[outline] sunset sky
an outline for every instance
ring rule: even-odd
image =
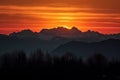
[[[53,28],[59,26],[67,26],[70,28],[73,26],[75,26],[82,31],[92,30],[107,34],[112,33],[120,33],[120,0],[0,0],[0,34],[8,34],[15,31],[19,31],[25,29],[30,29],[34,31],[39,31],[43,28]]]

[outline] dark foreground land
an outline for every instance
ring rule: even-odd
[[[120,61],[118,60],[112,59],[114,60],[109,60],[104,56],[100,54],[95,54],[84,60],[80,57],[76,57],[76,56],[70,53],[67,53],[62,56],[52,56],[46,53],[45,55],[41,50],[38,50],[29,56],[25,55],[26,54],[22,51],[10,53],[3,54],[0,58],[0,76],[6,78],[13,77],[17,76],[17,78],[27,77],[29,78],[36,79],[38,80],[47,78],[52,79],[53,79],[57,80],[62,78],[82,80],[120,80]]]

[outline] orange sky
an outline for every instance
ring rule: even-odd
[[[4,34],[8,34],[15,31],[19,31],[23,29],[30,29],[34,31],[39,31],[43,28],[51,28],[59,26],[67,26],[70,28],[73,26],[75,26],[82,31],[92,30],[107,34],[112,33],[120,33],[120,5],[119,7],[120,0],[107,0],[103,1],[99,0],[33,0],[0,0],[0,33]]]

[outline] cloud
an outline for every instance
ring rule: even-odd
[[[1,17],[0,22],[1,26],[3,24],[16,24],[20,23],[18,24],[22,23],[20,24],[28,22],[30,23],[32,19],[32,22],[39,20],[40,20],[40,19],[32,17],[28,15],[16,14],[0,14],[0,19]],[[42,19],[42,18],[41,17],[41,19]]]
[[[115,14],[120,14],[120,10],[112,9],[106,9],[102,8],[104,9],[96,8],[88,8],[90,7],[86,8],[74,7],[57,7],[49,6],[51,7],[43,6],[45,7],[41,6],[33,6],[35,7],[31,6],[24,6],[26,7],[20,6],[0,6],[0,11],[2,12],[9,11],[13,10],[11,11],[30,11],[43,12],[41,11],[48,12],[58,12],[56,13],[63,12],[71,12],[75,13],[82,12],[87,12],[100,13],[107,14],[105,13],[112,14],[114,13]]]
[[[50,26],[54,26],[58,24],[64,25],[68,24],[69,25],[75,25],[79,26],[82,25],[100,27],[120,27],[120,5],[119,7],[120,0],[0,0],[0,28],[4,28],[17,27],[17,26],[26,28],[25,27],[26,25],[31,27],[36,26],[38,25],[39,27]]]
[[[71,12],[75,13],[82,12],[100,13],[107,14],[120,14],[120,5],[119,7],[120,0],[101,0],[103,1],[99,0],[0,0],[0,12],[5,11],[5,10],[8,11],[10,10],[15,11],[28,11],[28,12],[30,11],[45,12],[45,11],[49,13],[50,12]]]
[[[120,7],[119,5],[120,1],[120,0],[101,0],[103,1],[99,0],[0,0],[0,5],[9,5],[24,6],[69,6],[76,7],[74,6],[80,7],[84,7],[99,8],[107,8],[112,9],[110,8],[115,9],[119,9]]]
[[[24,7],[18,6],[0,6],[0,18],[1,16],[0,24],[13,24],[11,25],[16,24],[49,24],[49,22],[55,23],[60,22],[82,22],[82,23],[86,22],[88,23],[93,22],[106,24],[107,23],[116,24],[120,24],[120,16],[119,12],[115,13],[114,12],[108,13],[112,10],[104,9],[105,10],[101,9],[97,9],[85,8],[69,7],[71,8],[67,7],[50,7],[36,6],[32,7],[28,6]]]

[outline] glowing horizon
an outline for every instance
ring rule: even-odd
[[[115,5],[119,5],[120,1],[116,0],[108,0],[104,1],[92,0],[57,0],[59,1],[51,0],[36,0],[32,1],[32,0],[27,1],[21,0],[5,0],[7,1],[1,0],[0,3],[0,34],[7,34],[25,29],[30,29],[33,31],[37,32],[44,28],[53,28],[59,26],[65,26],[69,28],[73,27],[71,26],[76,26],[79,30],[84,31],[90,30],[97,31],[101,33],[108,34],[120,33],[120,10],[119,12],[120,7]]]
[[[102,31],[102,30],[101,27],[94,28],[93,26],[93,29],[85,29],[84,27],[81,27],[77,29],[81,31],[81,32],[85,32],[89,30],[97,32],[104,34],[116,34],[120,33],[118,28],[114,28],[114,27],[109,28],[109,30],[108,32],[104,31],[106,32]],[[30,30],[34,32],[40,32],[42,29],[49,29],[61,27],[68,29],[72,29],[72,27],[76,27],[77,28],[76,26],[68,27],[70,26],[60,26],[60,25],[56,27],[47,28],[43,28],[41,29],[37,28],[33,29],[35,28],[25,28],[17,29],[15,28],[13,32],[13,28],[12,31],[8,30],[11,32],[1,33],[4,34],[8,35],[14,32],[21,32],[19,31],[26,30]],[[101,31],[97,31],[96,29],[98,29],[96,28],[101,29]],[[110,33],[111,30],[112,32],[113,28],[115,32]],[[108,29],[104,29],[107,30],[108,30]],[[89,26],[88,28],[90,28]],[[118,29],[118,33],[117,31]],[[8,27],[8,29],[9,29],[9,28]]]

